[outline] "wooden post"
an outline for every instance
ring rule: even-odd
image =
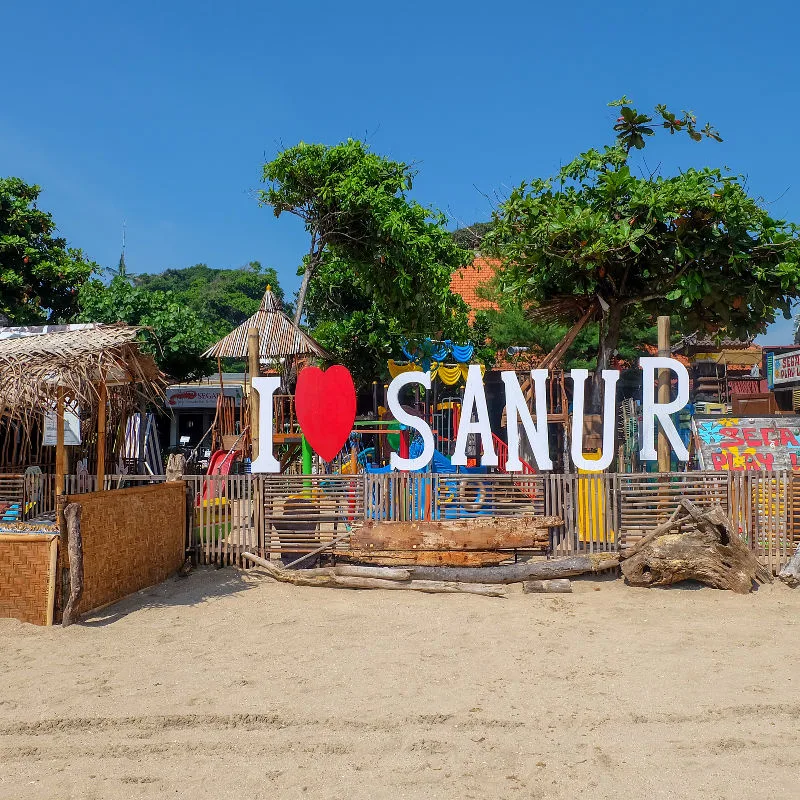
[[[257,328],[251,326],[248,330],[248,366],[250,377],[250,427],[251,449],[251,457],[254,461],[258,455],[259,439],[259,410],[260,405],[258,392],[252,389],[252,379],[259,376],[260,371],[259,344],[259,332]]]
[[[255,461],[259,452],[259,431],[260,398],[257,391],[253,390],[252,379],[260,375],[260,351],[259,332],[257,328],[251,326],[248,330],[247,341],[248,345],[248,368],[250,379],[249,406],[250,422],[251,460]],[[264,508],[264,496],[260,490],[262,481],[253,479],[252,488],[252,518],[258,542],[264,552],[269,546],[269,541],[266,534]]]
[[[84,570],[81,528],[81,505],[77,503],[71,503],[64,508],[67,536],[67,546],[69,558],[70,591],[69,598],[64,610],[62,620],[62,626],[67,627],[77,620],[76,608],[82,596],[84,587]]]
[[[106,430],[107,412],[107,387],[104,379],[100,384],[99,390],[98,411],[97,436],[97,447],[96,451],[97,461],[96,469],[97,479],[96,491],[102,491],[105,477]]]
[[[657,321],[658,339],[658,357],[670,357],[670,316],[659,316]],[[658,471],[664,473],[670,471],[671,461],[671,454],[669,442],[663,429],[659,426],[657,447],[658,461]],[[671,398],[671,372],[667,370],[659,370],[658,377],[658,392],[657,396],[659,404],[664,404],[669,402]]]
[[[56,425],[57,439],[56,443],[55,486],[55,495],[58,497],[64,494],[65,462],[65,447],[64,443],[65,435],[65,393],[64,388],[59,386],[57,390],[56,419]]]

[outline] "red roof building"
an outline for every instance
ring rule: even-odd
[[[450,288],[452,292],[461,296],[470,308],[470,322],[474,321],[475,311],[485,309],[496,309],[497,305],[492,301],[479,296],[479,287],[489,283],[493,279],[496,270],[500,263],[498,259],[489,259],[477,254],[472,263],[454,272],[451,276]]]

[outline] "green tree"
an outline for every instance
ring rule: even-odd
[[[388,375],[387,360],[399,357],[401,340],[413,337],[404,318],[396,314],[389,304],[376,302],[374,295],[365,289],[356,270],[347,262],[326,253],[317,269],[314,281],[310,283],[305,305],[307,322],[314,336],[331,354],[335,362],[348,367],[357,385],[364,388],[374,380],[384,380]],[[468,308],[460,296],[449,292],[445,298],[445,309],[439,321],[440,327],[426,330],[425,335],[462,342],[469,340],[482,344],[486,337],[486,326],[470,326],[468,320]],[[480,349],[476,360],[487,360],[493,356],[493,350]]]
[[[115,275],[107,286],[95,278],[83,285],[79,293],[79,321],[110,323],[121,321],[131,325],[144,326],[142,333],[142,349],[152,353],[161,370],[177,381],[196,379],[213,371],[216,367],[212,360],[201,358],[201,354],[216,338],[211,326],[173,292],[136,286],[124,275]]]
[[[262,178],[269,186],[260,192],[260,203],[271,207],[277,217],[287,212],[302,219],[311,239],[302,267],[303,280],[297,301],[295,319],[302,319],[306,295],[325,259],[332,256],[346,263],[358,280],[359,290],[371,298],[375,305],[402,322],[404,330],[412,333],[439,330],[451,309],[450,274],[470,260],[470,254],[458,247],[445,227],[445,217],[408,198],[415,173],[406,163],[392,161],[371,152],[365,144],[351,139],[334,146],[301,143],[280,153],[274,160],[264,165]]]
[[[487,310],[478,312],[484,321],[491,344],[497,349],[506,349],[511,346],[529,347],[532,353],[541,357],[552,351],[565,337],[570,326],[560,322],[531,319],[523,307],[516,305],[507,305],[494,310]],[[633,366],[639,357],[649,354],[645,346],[657,344],[657,328],[649,316],[640,312],[635,312],[623,318],[616,355],[620,361]],[[599,325],[594,321],[583,328],[565,354],[561,366],[566,369],[579,368],[596,369],[599,340]]]
[[[20,178],[0,178],[0,314],[12,324],[33,324],[49,321],[62,321],[71,317],[77,308],[77,292],[98,266],[85,258],[81,250],[67,247],[65,239],[55,236],[56,226],[51,214],[36,207],[41,187],[24,183]]]
[[[182,269],[171,269],[155,274],[138,274],[133,279],[134,285],[151,291],[172,292],[174,296],[194,311],[221,337],[253,315],[258,309],[267,285],[280,301],[284,297],[276,271],[272,268],[264,268],[257,260],[237,269],[219,269],[200,264]]]
[[[522,183],[500,207],[482,246],[503,260],[499,276],[507,301],[523,304],[537,318],[552,321],[572,321],[590,305],[596,306],[599,323],[597,369],[607,368],[619,343],[623,320],[635,309],[650,318],[665,313],[680,318],[684,332],[701,331],[741,338],[763,331],[775,318],[777,308],[788,314],[800,280],[800,245],[797,226],[771,217],[761,201],[748,195],[741,177],[715,168],[689,169],[672,176],[646,174],[638,178],[631,169],[631,157],[655,131],[652,116],[639,113],[626,98],[610,105],[620,106],[616,143],[599,150],[588,150],[566,165],[554,178]],[[662,127],[672,133],[685,132],[694,140],[720,137],[709,125],[699,130],[694,116],[686,111],[680,118],[661,106],[655,107]]]
[[[481,249],[483,240],[491,229],[492,225],[490,222],[476,222],[469,226],[454,230],[451,234],[456,244],[463,249],[477,251]]]

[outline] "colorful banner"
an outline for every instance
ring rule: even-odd
[[[729,471],[756,470],[787,470],[800,471],[800,416],[748,418],[719,417],[709,418],[695,417],[693,425],[701,468],[706,470]]]
[[[429,370],[432,380],[438,379],[447,385],[451,386],[466,380],[469,368],[469,364],[443,364],[436,362],[432,362]],[[413,362],[405,363],[399,363],[393,360],[388,360],[388,368],[391,378],[393,379],[402,374],[410,371],[419,372],[423,371],[421,366]],[[481,374],[485,374],[485,365],[480,365],[481,370]]]

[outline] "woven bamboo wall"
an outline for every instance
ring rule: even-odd
[[[51,576],[51,565],[55,569],[55,555],[51,550],[57,547],[58,534],[32,534],[28,535],[0,534],[0,617],[9,617],[39,625],[52,623],[52,599],[55,586],[55,575]]]
[[[172,482],[162,484],[68,496],[65,501],[79,503],[82,508],[81,525],[84,559],[84,591],[77,610],[80,614],[113,603],[132,593],[165,580],[180,567],[184,560],[186,512],[184,482]],[[59,560],[64,587],[59,594],[59,609],[63,609],[64,594],[68,594],[69,577],[65,571],[69,566],[67,546],[60,547]]]

